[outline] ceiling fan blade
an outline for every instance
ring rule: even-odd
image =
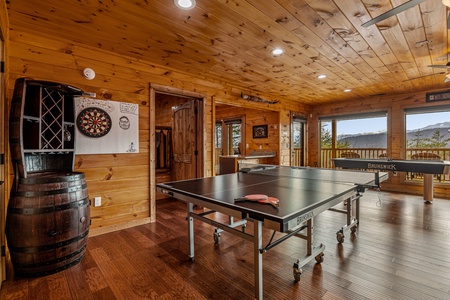
[[[367,22],[362,24],[361,26],[366,27],[370,26],[386,19],[397,14],[402,12],[419,4],[426,1],[427,0],[411,0],[409,1],[404,3],[380,15]]]
[[[437,68],[448,68],[446,69],[450,68],[450,62],[446,62],[448,63],[444,65],[429,65],[426,67]]]
[[[402,81],[404,82],[418,79],[431,76],[438,75],[446,74],[448,72],[440,72],[438,73],[425,75],[409,79]],[[449,80],[446,76],[446,80],[448,79],[450,82],[450,78]]]
[[[450,13],[447,18],[447,29],[450,29]]]
[[[443,65],[429,65],[426,67],[437,68],[449,68],[449,66]]]

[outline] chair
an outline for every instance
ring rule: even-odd
[[[380,153],[382,154],[378,155],[378,158],[381,159],[387,159],[387,153]]]
[[[424,152],[418,152],[420,153],[416,153],[411,156],[411,159],[416,160],[441,160],[441,158],[438,154],[434,153]]]
[[[350,151],[345,151],[347,152],[342,152],[340,156],[342,157],[340,158],[360,158],[360,155],[358,153]]]
[[[434,153],[424,152],[420,152],[412,155],[411,154],[411,159],[414,160],[441,160],[441,158],[438,154]],[[437,181],[441,182],[441,174],[435,174],[435,177],[439,180]],[[421,173],[416,173],[417,176],[421,177],[424,175]],[[411,179],[415,178],[414,177],[414,173],[411,174]]]

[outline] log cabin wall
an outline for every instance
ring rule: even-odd
[[[406,147],[405,134],[406,127],[404,110],[408,108],[439,106],[449,104],[445,102],[430,103],[426,102],[426,92],[418,92],[414,93],[392,96],[384,96],[372,97],[368,99],[359,99],[356,101],[347,102],[335,104],[321,105],[313,109],[308,120],[308,126],[309,130],[308,139],[309,155],[308,160],[310,167],[319,160],[320,136],[319,120],[321,116],[345,115],[370,112],[383,111],[387,111],[387,154],[389,158],[398,159],[404,159]],[[389,175],[389,180],[382,185],[382,189],[405,193],[414,193],[420,195],[423,193],[423,184],[416,182],[406,182],[406,172],[398,172],[395,177],[391,172]],[[450,189],[449,185],[436,183],[434,191],[436,197],[450,198]]]
[[[7,97],[7,85],[9,70],[9,61],[7,58],[9,51],[9,22],[7,13],[6,2],[4,1],[0,1],[0,37],[3,49],[0,49],[2,51],[0,59],[4,64],[4,70],[3,74],[0,74],[0,94],[0,153],[5,154],[5,161],[8,153],[8,137],[5,131],[6,125],[6,116],[7,112],[5,108],[5,104]],[[6,241],[4,233],[5,229],[6,205],[9,194],[9,190],[6,184],[0,184],[0,246],[3,250],[6,246]],[[0,287],[2,282],[6,277],[5,267],[6,263],[6,258],[4,254],[0,258]],[[0,164],[0,181],[6,181],[8,180],[6,175],[5,164]]]
[[[45,36],[37,32],[26,32],[10,29],[10,67],[7,96],[8,102],[6,108],[8,112],[15,80],[20,77],[28,77],[39,80],[55,81],[76,86],[88,92],[95,92],[99,100],[114,100],[139,104],[139,135],[140,145],[139,154],[76,155],[75,170],[86,174],[90,198],[102,196],[102,207],[91,207],[92,224],[91,235],[99,234],[153,221],[155,217],[154,202],[156,197],[150,183],[155,171],[150,162],[151,153],[154,149],[154,133],[149,129],[156,124],[150,117],[151,113],[149,84],[153,83],[181,90],[196,92],[208,95],[204,113],[205,153],[205,163],[204,172],[205,176],[213,176],[213,167],[214,101],[219,99],[221,103],[251,107],[257,109],[268,109],[268,104],[254,103],[239,98],[242,90],[222,83],[196,77],[145,61],[116,54],[112,52],[88,46],[52,36]],[[270,106],[271,110],[278,111],[286,116],[292,111],[308,112],[310,107],[281,99],[280,103]],[[89,81],[82,76],[82,70],[87,67],[92,68],[96,73],[96,77]],[[7,158],[9,180],[4,187],[9,191],[12,181],[13,171]],[[270,100],[270,95],[257,95]],[[279,125],[286,127],[289,123]]]
[[[279,164],[279,143],[280,145],[279,136],[279,111],[261,110],[250,108],[237,108],[233,106],[217,106],[215,116],[217,121],[245,116],[245,122],[244,127],[246,140],[243,143],[241,155],[246,156],[251,155],[252,151],[271,152],[276,152],[276,157],[268,159],[264,163]],[[253,126],[257,126],[260,125],[268,125],[268,138],[253,138]]]

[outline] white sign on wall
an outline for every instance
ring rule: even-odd
[[[75,97],[75,128],[76,154],[95,154],[118,153],[139,153],[138,105],[124,102],[101,100],[83,97]]]

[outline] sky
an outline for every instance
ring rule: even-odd
[[[387,131],[386,116],[381,118],[369,118],[362,120],[348,120],[338,121],[337,127],[337,131],[338,136],[344,134],[353,134],[374,132]],[[429,125],[446,122],[450,122],[450,112],[440,112],[436,113],[416,114],[407,115],[406,120],[406,124],[407,130],[414,130],[425,127]],[[327,127],[329,131],[331,131],[331,127]]]

